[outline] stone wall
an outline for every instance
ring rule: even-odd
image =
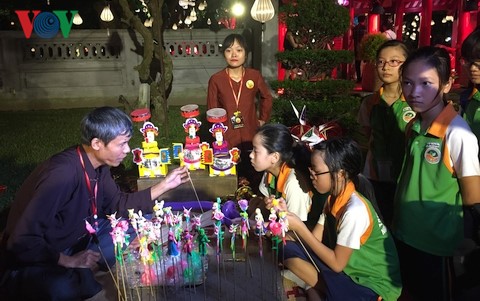
[[[140,63],[141,43],[135,43],[127,30],[78,30],[72,32],[68,38],[64,38],[60,35],[53,39],[42,39],[34,36],[27,40],[21,32],[0,31],[0,110],[42,109],[59,108],[90,107],[104,105],[118,105],[119,96],[123,95],[127,100],[134,100],[138,97],[140,81],[134,67]],[[164,36],[165,47],[172,57],[174,68],[174,80],[169,102],[173,105],[182,105],[188,103],[205,104],[209,76],[225,66],[225,61],[218,48],[225,36],[233,32],[229,30],[222,30],[216,33],[209,30],[188,30],[166,31]]]

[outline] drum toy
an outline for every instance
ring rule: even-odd
[[[198,105],[194,104],[187,104],[189,105],[185,105],[180,108],[181,112],[181,115],[185,118],[191,118],[199,116],[199,109]]]
[[[147,108],[140,108],[142,109],[137,109],[131,112],[130,115],[132,119],[132,121],[137,122],[141,122],[149,120],[151,118],[151,114],[149,109]]]
[[[225,109],[221,108],[212,108],[206,112],[207,116],[207,121],[211,123],[222,123],[227,121],[227,113]]]

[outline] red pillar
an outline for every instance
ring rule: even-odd
[[[458,1],[458,9],[457,32],[456,40],[452,40],[452,47],[456,48],[455,66],[460,66],[459,62],[461,57],[461,47],[463,42],[470,33],[474,30],[477,23],[474,18],[478,16],[477,13],[479,11],[469,12],[464,11],[464,1]],[[458,78],[457,82],[461,85],[468,85],[468,80],[467,76],[462,68],[458,67],[454,69],[457,72]]]
[[[459,15],[458,13],[459,18],[458,23],[458,32],[457,45],[461,45],[467,36],[474,30],[477,25],[478,20],[476,20],[478,12],[479,11],[475,11],[469,12],[463,11],[463,5],[459,9]],[[460,1],[458,2],[462,3],[464,2]]]
[[[430,45],[431,27],[432,16],[433,4],[433,0],[423,0],[422,3],[422,7],[420,31],[419,47],[423,46],[427,46]]]
[[[369,13],[368,16],[368,24],[367,29],[368,33],[373,33],[380,32],[380,16],[379,14],[375,14]]]
[[[353,25],[353,21],[355,17],[354,13],[355,13],[353,5],[353,1],[351,1],[349,5],[350,24],[349,29],[344,35],[343,38],[343,50],[352,50],[353,52],[353,40],[352,33]],[[349,79],[353,77],[351,75],[352,71],[352,64],[342,64],[342,69],[343,77],[347,79]]]
[[[465,39],[473,30],[474,29],[472,25],[473,23],[471,20],[471,13],[469,12],[461,12],[460,14],[459,12],[458,28],[458,32],[457,45],[461,46],[461,45]]]
[[[467,75],[461,67],[460,63],[461,53],[461,47],[463,42],[468,35],[468,34],[472,32],[472,29],[469,29],[470,17],[470,12],[464,12],[463,9],[458,11],[461,12],[457,15],[459,16],[458,22],[457,39],[456,44],[451,44],[456,48],[455,59],[455,64],[452,68],[454,69],[458,76],[457,82],[464,85],[468,84],[468,80]],[[462,0],[458,2],[463,2]],[[459,66],[458,69],[456,66]]]
[[[402,40],[403,32],[403,15],[405,11],[405,7],[404,0],[399,0],[396,2],[395,21],[395,28],[397,36],[397,40]]]
[[[278,24],[278,40],[277,38],[278,44],[278,50],[280,51],[284,51],[284,47],[283,43],[285,38],[285,36],[287,29],[286,24],[279,19]],[[284,80],[286,71],[283,67],[282,69],[282,64],[279,62],[277,62],[277,68],[278,72],[277,79],[280,81]]]
[[[350,27],[344,35],[343,38],[343,49],[346,50],[351,50],[353,49],[353,45],[352,30],[354,26],[353,23],[354,18],[355,18],[353,5],[353,1],[351,1],[349,5]]]

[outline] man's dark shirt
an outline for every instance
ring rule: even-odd
[[[60,252],[73,246],[78,240],[86,234],[85,220],[92,215],[90,196],[85,176],[76,147],[72,147],[60,153],[55,155],[37,167],[30,175],[19,190],[12,205],[1,246],[6,253],[2,261],[10,268],[33,265],[56,265],[58,261]],[[146,212],[151,212],[153,206],[149,189],[129,194],[121,192],[110,173],[110,167],[104,166],[94,169],[82,148],[80,147],[83,159],[88,176],[91,180],[91,188],[98,182],[97,205],[99,218],[105,218],[106,214],[117,212],[117,217],[121,215],[126,216],[128,209],[132,208]]]

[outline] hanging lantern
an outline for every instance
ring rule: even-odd
[[[199,10],[201,11],[205,10],[207,6],[207,2],[205,1],[204,1],[200,3],[198,7]]]
[[[195,8],[193,8],[190,14],[190,19],[193,23],[194,22],[197,20],[197,15],[195,11]]]
[[[72,23],[76,25],[81,25],[83,23],[83,19],[81,17],[78,12],[74,15]]]
[[[275,13],[275,11],[272,3],[271,0],[255,0],[255,1],[251,9],[251,15],[253,19],[262,23],[264,23],[270,20],[274,17]]]
[[[177,24],[175,22],[172,27],[173,30],[177,30],[178,28]]]
[[[102,11],[100,17],[101,20],[105,22],[109,22],[113,20],[114,18],[112,11],[110,10],[110,6],[111,5],[107,4]]]

